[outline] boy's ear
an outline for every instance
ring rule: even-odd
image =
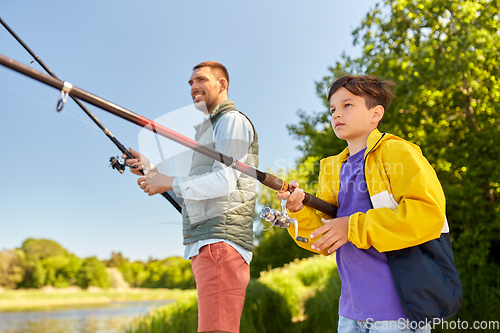
[[[377,123],[381,121],[384,115],[385,111],[384,107],[380,105],[376,105],[372,110],[372,121]]]

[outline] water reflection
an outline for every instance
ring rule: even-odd
[[[67,309],[61,309],[45,311],[0,312],[0,332],[5,333],[114,333],[118,333],[124,325],[128,324],[134,317],[147,314],[149,310],[168,303],[173,302],[173,300],[166,301],[117,302],[103,306],[89,308]]]

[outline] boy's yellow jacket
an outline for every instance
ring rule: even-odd
[[[361,249],[367,249],[372,246],[380,252],[392,251],[415,246],[440,237],[440,234],[449,232],[445,214],[445,198],[442,187],[433,169],[421,152],[419,147],[391,134],[383,134],[376,129],[368,137],[364,168],[366,183],[373,208],[364,213],[352,214],[349,219],[348,240]],[[338,195],[340,184],[340,168],[350,154],[347,147],[341,154],[322,159],[317,197],[338,207]],[[309,239],[311,232],[323,225],[321,218],[330,219],[330,217],[305,205],[301,211],[290,212],[290,216],[299,222],[299,235]],[[318,253],[309,246],[316,240],[311,240],[307,243],[297,242],[298,245],[311,251]],[[295,240],[295,228],[289,228],[289,232]],[[328,255],[325,249],[319,253]]]

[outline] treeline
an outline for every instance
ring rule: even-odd
[[[186,289],[196,287],[189,262],[179,257],[172,257],[161,260],[151,259],[147,262],[138,261],[132,262],[128,259],[123,257],[121,253],[112,253],[110,260],[100,260],[96,257],[80,258],[64,249],[61,245],[54,241],[45,239],[30,239],[23,242],[22,247],[11,250],[0,251],[0,287],[11,289],[24,288],[40,288],[44,286],[52,286],[58,288],[77,286],[84,288],[92,286],[103,288],[116,287],[177,288]]]

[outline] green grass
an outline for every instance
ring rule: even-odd
[[[164,300],[181,298],[193,291],[188,291],[176,289],[155,289],[135,288],[120,290],[106,289],[96,289],[84,290],[77,288],[64,288],[60,289],[54,288],[50,289],[32,289],[6,290],[0,291],[0,311],[10,311],[33,310],[63,307],[71,306],[73,307],[100,304],[104,304],[116,301]]]
[[[316,256],[311,258],[298,260],[281,268],[262,273],[258,279],[251,279],[247,289],[245,303],[241,320],[240,333],[277,332],[303,333],[308,332],[336,332],[338,301],[340,294],[340,282],[336,268],[334,256],[327,257]],[[180,298],[175,302],[156,309],[146,316],[135,320],[130,326],[125,329],[125,333],[141,333],[196,332],[197,324],[197,304],[196,293]]]
[[[196,290],[191,290],[186,292],[183,296],[173,303],[156,309],[152,311],[147,315],[133,321],[124,331],[130,333],[137,332],[197,332],[197,324],[198,308]]]

